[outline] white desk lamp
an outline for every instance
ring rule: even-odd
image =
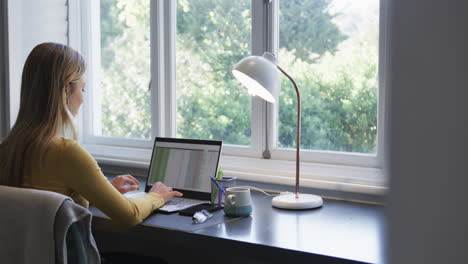
[[[296,187],[295,194],[290,194],[280,195],[273,198],[272,203],[274,207],[285,209],[310,209],[322,206],[323,201],[320,196],[308,194],[299,194],[299,187],[300,165],[300,144],[301,122],[301,103],[299,90],[294,80],[282,69],[277,64],[277,60],[273,54],[266,52],[261,56],[250,56],[243,59],[234,66],[232,73],[248,90],[249,94],[253,96],[258,95],[263,99],[271,103],[275,103],[275,98],[278,98],[281,82],[277,69],[287,76],[294,86],[297,94],[297,118],[296,161]]]

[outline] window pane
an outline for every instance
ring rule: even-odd
[[[227,1],[223,0],[199,0],[195,1],[177,0],[176,66],[177,104],[177,136],[186,138],[223,140],[227,144],[249,145],[251,132],[251,99],[246,90],[240,86],[231,73],[232,67],[242,58],[249,55],[251,50],[251,15],[250,0]]]
[[[379,0],[281,0],[280,5],[280,34],[279,65],[295,79],[301,92],[302,112],[302,128],[301,147],[305,149],[342,151],[347,152],[376,153],[377,124],[378,58]],[[294,88],[288,79],[283,78],[282,88],[279,101],[278,130],[278,147],[292,148],[296,146],[296,96]]]
[[[149,12],[150,4],[149,0],[136,0],[132,1],[120,0],[100,0],[101,58],[100,107],[94,108],[99,110],[94,113],[96,119],[100,120],[94,129],[97,135],[137,138],[151,138],[150,92],[148,88],[150,79],[150,25]]]

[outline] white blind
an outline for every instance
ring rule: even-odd
[[[45,42],[55,42],[68,44],[68,0],[8,0],[8,26],[9,48],[9,88],[10,92],[9,96],[10,108],[10,124],[14,124],[19,107],[19,101],[22,69],[25,61],[31,50],[38,44]]]

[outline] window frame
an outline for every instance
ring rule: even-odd
[[[93,128],[98,120],[91,120],[92,107],[99,97],[98,89],[92,89],[92,84],[98,80],[100,60],[99,49],[99,27],[94,25],[100,21],[96,14],[99,10],[99,1],[87,0],[70,6],[77,21],[81,19],[81,27],[70,27],[70,40],[74,31],[80,31],[74,38],[77,46],[88,62],[87,80],[89,93],[85,94],[85,103],[78,120],[81,135],[79,139],[88,151],[95,156],[98,161],[111,164],[123,164],[144,168],[148,166],[151,154],[152,142],[155,136],[176,136],[176,73],[175,69],[176,1],[168,0],[150,1],[151,61],[151,140],[144,140],[109,137],[92,135]],[[383,194],[386,189],[386,180],[383,173],[384,135],[384,104],[386,80],[385,76],[387,60],[387,0],[380,0],[379,49],[379,66],[377,149],[375,154],[350,153],[331,151],[301,150],[301,186],[343,190],[362,193]],[[224,144],[221,165],[226,173],[244,179],[262,182],[294,184],[294,171],[295,149],[284,149],[276,147],[276,121],[277,105],[269,104],[256,97],[252,99],[251,138],[251,146],[239,146]],[[275,53],[278,49],[279,29],[278,19],[279,0],[252,0],[252,55],[261,55],[265,50]],[[272,159],[262,159],[263,150],[270,150]]]

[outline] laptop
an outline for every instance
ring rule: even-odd
[[[146,181],[145,192],[126,194],[125,196],[131,198],[143,197],[151,188],[153,184],[159,181],[171,187],[175,190],[183,193],[183,197],[174,197],[170,200],[166,202],[164,206],[157,210],[168,213],[180,211],[199,204],[210,203],[211,195],[211,183],[210,176],[216,177],[222,146],[222,141],[185,139],[156,137],[155,140],[149,169]]]

